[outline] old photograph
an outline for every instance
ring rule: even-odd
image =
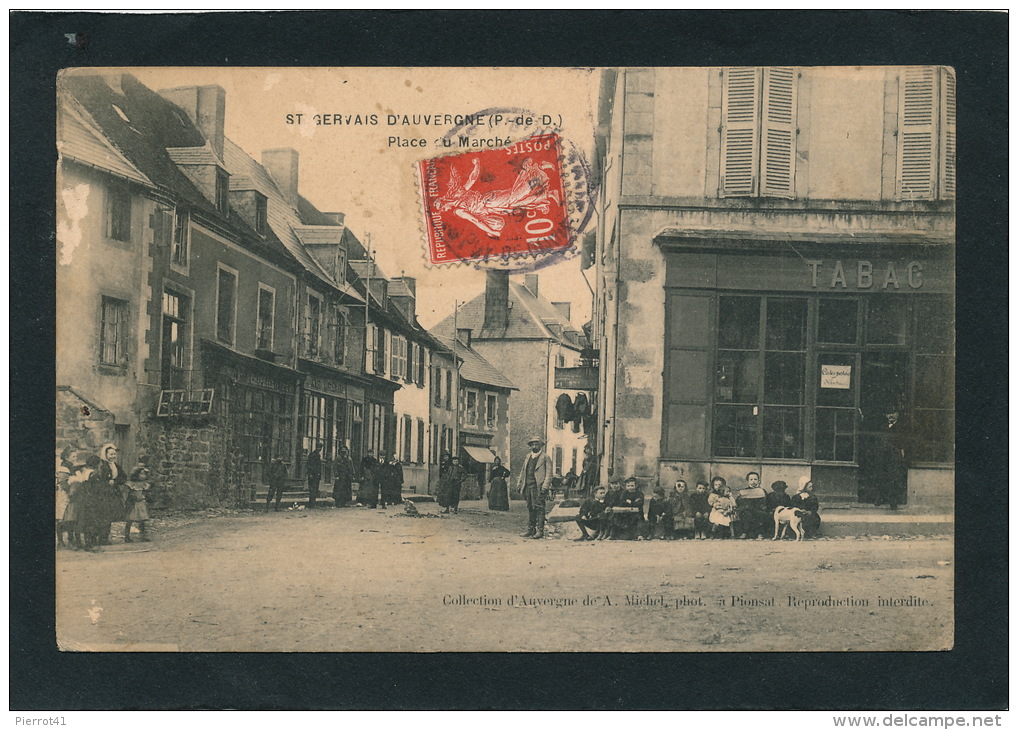
[[[64,652],[799,652],[947,651],[954,647],[956,75],[950,66],[493,68],[160,67],[66,68],[56,78],[56,248],[55,641]]]

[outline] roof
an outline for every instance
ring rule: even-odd
[[[58,140],[57,145],[60,156],[100,169],[117,176],[150,187],[154,186],[152,181],[126,158],[104,136],[84,109],[69,94],[62,94],[61,102],[58,106]]]
[[[208,142],[204,146],[198,147],[174,148],[167,148],[166,151],[172,161],[178,165],[211,165],[222,166],[222,163],[217,156]]]
[[[474,340],[554,340],[566,346],[576,349],[581,347],[582,331],[566,319],[552,303],[540,296],[536,297],[523,285],[509,280],[509,309],[508,324],[504,331],[496,334],[487,331],[482,334],[484,319],[484,292],[462,305],[455,316],[449,315],[432,330],[440,337],[453,337],[453,327],[472,330]]]
[[[471,348],[454,338],[436,337],[441,343],[453,351],[462,361],[460,372],[460,379],[471,382],[506,389],[518,390],[514,384],[494,366]]]

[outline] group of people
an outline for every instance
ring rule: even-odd
[[[125,521],[124,542],[132,543],[132,527],[137,524],[140,541],[149,541],[146,525],[149,518],[146,494],[150,487],[148,469],[139,463],[128,475],[118,463],[119,452],[115,444],[105,444],[97,454],[84,456],[68,448],[59,455],[56,470],[56,538],[58,547],[92,551],[101,551],[101,546],[111,544],[112,523]]]
[[[734,494],[724,478],[716,476],[709,483],[700,480],[691,494],[684,479],[677,480],[668,495],[662,487],[655,488],[651,499],[647,503],[635,477],[629,477],[622,486],[615,482],[608,488],[598,486],[591,497],[582,503],[576,522],[581,533],[577,541],[613,539],[682,539],[733,538],[761,540],[774,530],[774,512],[780,508],[796,508],[806,539],[818,535],[821,522],[819,501],[815,495],[813,481],[802,477],[797,491],[790,495],[785,481],[775,481],[768,487],[763,486],[759,472],[751,471],[746,476],[746,486]]]
[[[384,450],[376,458],[371,450],[361,460],[359,470],[355,470],[349,451],[344,446],[332,465],[334,476],[332,498],[336,507],[346,507],[353,499],[353,483],[358,482],[357,505],[382,509],[402,503],[404,477],[402,465],[394,454],[390,459]],[[279,456],[271,460],[266,476],[269,488],[266,503],[266,512],[275,500],[275,511],[280,511],[280,505],[288,480],[287,466]],[[322,460],[320,447],[315,447],[305,459],[305,473],[308,483],[309,498],[308,505],[311,509],[316,508],[319,495],[322,472]]]

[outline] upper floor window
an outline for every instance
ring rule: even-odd
[[[464,403],[465,421],[467,425],[474,426],[478,425],[478,392],[466,389],[464,399]]]
[[[954,199],[955,195],[956,95],[956,79],[950,68],[932,67],[908,67],[903,70],[899,80],[896,189],[898,198],[904,200]]]
[[[334,356],[335,364],[339,365],[343,365],[346,359],[347,341],[350,328],[349,319],[346,313],[339,309],[336,310],[336,329],[334,343]]]
[[[161,377],[161,387],[165,389],[184,387],[187,383],[186,376],[189,360],[189,328],[188,323],[190,303],[189,297],[167,290],[163,293],[162,306],[161,357],[160,363]]]
[[[796,92],[798,73],[792,67],[729,67],[722,70],[722,108],[720,193],[722,197],[795,197]]]
[[[270,288],[260,284],[256,329],[256,348],[262,350],[271,351],[273,342],[274,318],[274,306],[275,292]]]
[[[404,337],[393,334],[391,340],[390,374],[392,378],[399,378],[406,379],[407,377],[408,341]]]
[[[320,351],[321,333],[321,316],[322,302],[318,296],[309,291],[305,311],[304,335],[305,353],[307,357],[317,357]]]
[[[221,213],[228,214],[229,206],[229,198],[228,194],[229,186],[229,175],[225,171],[217,169],[216,171],[215,202],[216,207]]]
[[[485,422],[488,429],[495,429],[497,425],[497,397],[493,394],[486,394],[485,399]]]
[[[105,365],[123,366],[127,364],[128,301],[102,296],[101,303],[99,341],[99,362]]]
[[[369,326],[371,340],[369,348],[370,359],[372,366],[372,373],[379,375],[384,375],[386,358],[385,337],[385,330],[375,325]]]
[[[177,208],[174,214],[174,223],[172,247],[172,255],[171,259],[174,264],[185,267],[188,265],[189,253],[189,216],[187,212]]]
[[[236,272],[220,266],[218,276],[217,303],[217,337],[221,341],[232,345],[234,341],[235,323],[237,278]]]
[[[442,404],[442,368],[436,366],[432,371],[432,387],[434,403],[435,407],[440,407]]]
[[[266,234],[268,229],[267,214],[267,198],[259,193],[255,193],[255,230],[260,234]]]
[[[452,370],[445,370],[445,410],[453,410],[453,395]]]
[[[117,181],[111,181],[107,189],[106,202],[106,233],[107,237],[115,240],[127,242],[131,240],[132,201],[129,187],[125,184]]]

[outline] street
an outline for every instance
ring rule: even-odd
[[[56,559],[58,640],[62,650],[142,651],[809,651],[938,650],[951,648],[953,632],[953,540],[949,537],[889,538],[844,537],[803,542],[741,541],[574,542],[576,527],[556,524],[543,541],[521,539],[527,509],[515,500],[509,513],[489,512],[481,502],[463,502],[459,514],[440,515],[436,503],[418,503],[420,517],[409,517],[402,509],[372,510],[362,508],[229,513],[222,516],[152,521],[153,543],[121,543],[122,527],[114,526],[115,542],[100,553],[59,550]]]

